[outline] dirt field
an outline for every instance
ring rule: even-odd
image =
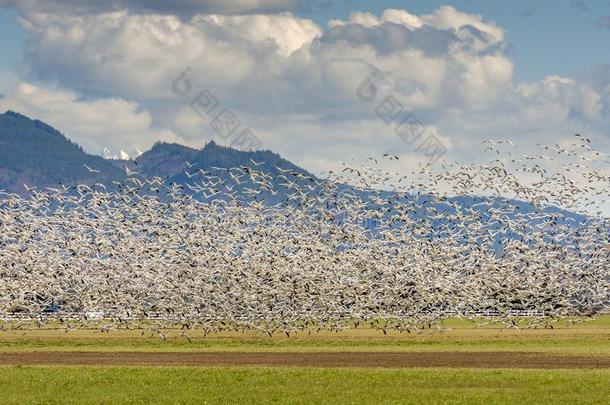
[[[462,368],[518,368],[547,369],[570,368],[610,368],[610,357],[562,356],[539,353],[511,352],[483,352],[475,353],[453,352],[407,352],[386,353],[364,352],[272,353],[252,353],[242,352],[220,353],[188,353],[162,352],[156,353],[134,352],[31,352],[29,353],[0,353],[0,365],[115,365],[194,366],[261,366],[324,367],[383,367],[390,368],[439,367]]]

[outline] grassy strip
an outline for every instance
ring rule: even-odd
[[[206,337],[193,335],[190,342],[176,332],[165,341],[156,336],[144,335],[135,331],[113,331],[106,333],[95,331],[71,331],[67,333],[60,331],[0,332],[0,351],[6,352],[37,351],[182,351],[387,351],[520,351],[597,356],[610,354],[610,328],[572,329],[505,331],[493,329],[458,329],[442,332],[433,330],[415,334],[390,333],[384,336],[380,331],[368,330],[344,331],[339,333],[297,334],[290,337],[282,336],[269,337],[261,334],[222,333],[210,335]]]
[[[528,403],[544,404],[571,403],[605,404],[610,396],[610,370],[516,370],[416,369],[402,370],[380,369],[254,368],[186,368],[122,367],[0,367],[0,388],[3,403],[13,404],[36,403],[225,403],[276,403],[289,404],[312,403],[414,403],[522,404],[525,399]]]

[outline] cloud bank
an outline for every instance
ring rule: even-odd
[[[482,139],[505,136],[518,142],[531,143],[567,138],[580,130],[607,147],[610,110],[610,67],[601,66],[574,78],[550,76],[537,83],[517,83],[513,78],[513,63],[507,53],[506,32],[493,22],[446,5],[427,15],[416,15],[404,10],[385,10],[382,14],[354,13],[346,20],[333,20],[325,27],[285,11],[299,5],[289,1],[180,1],[174,7],[185,7],[190,17],[176,10],[163,11],[161,2],[147,2],[148,12],[137,9],[141,1],[117,1],[91,11],[84,2],[72,0],[53,0],[41,11],[23,2],[22,24],[30,37],[24,55],[24,83],[34,84],[46,97],[26,97],[22,89],[2,100],[1,106],[37,112],[39,118],[60,116],[62,111],[52,111],[46,99],[56,93],[66,107],[62,128],[96,154],[106,145],[128,150],[146,148],[160,137],[198,146],[214,136],[207,122],[191,110],[188,98],[177,97],[170,89],[176,76],[188,68],[188,79],[195,90],[209,90],[222,106],[229,109],[269,147],[316,171],[333,167],[338,160],[391,151],[404,157],[404,161],[416,162],[419,154],[399,139],[392,128],[375,113],[379,103],[389,95],[426,126],[426,130],[444,142],[452,158],[474,158]],[[128,127],[87,132],[86,121],[103,122],[102,118],[91,119],[88,109],[95,109],[111,123],[119,115]],[[364,103],[356,92],[373,73],[377,100]],[[83,114],[68,114],[70,108]]]

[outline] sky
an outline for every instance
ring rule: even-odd
[[[452,159],[477,160],[481,141],[489,138],[510,139],[527,149],[536,144],[566,144],[576,132],[586,133],[599,149],[610,153],[610,0],[437,1],[395,0],[370,1],[228,0],[114,0],[106,3],[81,0],[0,0],[0,111],[12,109],[52,124],[91,153],[145,150],[158,140],[200,147],[211,139],[227,143],[236,134],[248,129],[262,145],[315,172],[337,167],[337,161],[384,153],[397,154],[410,166],[422,161],[424,152],[414,141],[414,132],[404,133],[403,119],[414,119],[426,139],[436,140]],[[228,116],[240,124],[233,134],[219,133],[213,123]],[[377,95],[372,101],[361,95],[372,83]],[[215,105],[214,111],[203,111],[203,100]],[[188,83],[190,91],[176,90]],[[392,108],[401,109],[394,117]]]
[[[598,28],[597,21],[601,16],[610,15],[610,0],[518,0],[514,1],[482,0],[464,0],[458,1],[436,0],[391,0],[373,1],[343,0],[330,2],[311,2],[326,5],[315,7],[310,11],[296,14],[315,19],[318,24],[323,25],[330,19],[347,18],[352,11],[365,11],[381,14],[386,9],[405,9],[414,14],[430,13],[444,5],[451,5],[457,9],[468,13],[481,14],[485,20],[494,21],[507,31],[507,40],[511,47],[510,53],[515,65],[515,78],[524,81],[537,81],[550,74],[577,75],[596,64],[610,64],[610,52],[604,52],[610,42],[610,30]]]

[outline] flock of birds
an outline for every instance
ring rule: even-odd
[[[345,162],[342,168],[319,178],[287,168],[269,168],[264,161],[231,168],[198,168],[196,164],[186,163],[187,184],[177,184],[161,178],[142,178],[136,171],[126,168],[127,180],[109,185],[99,184],[30,189],[27,197],[0,192],[0,329],[29,328],[59,321],[66,330],[83,327],[147,329],[165,336],[167,328],[179,326],[188,338],[188,331],[255,330],[270,334],[363,326],[411,333],[449,317],[484,318],[512,327],[550,327],[559,319],[584,319],[610,309],[610,238],[607,199],[609,193],[608,156],[591,149],[589,140],[578,135],[572,145],[539,146],[549,155],[519,155],[511,141],[486,141],[484,147],[495,159],[486,164],[439,163],[436,168],[424,167],[407,175],[381,168],[379,164],[400,165],[399,156],[369,157],[363,166]]]

